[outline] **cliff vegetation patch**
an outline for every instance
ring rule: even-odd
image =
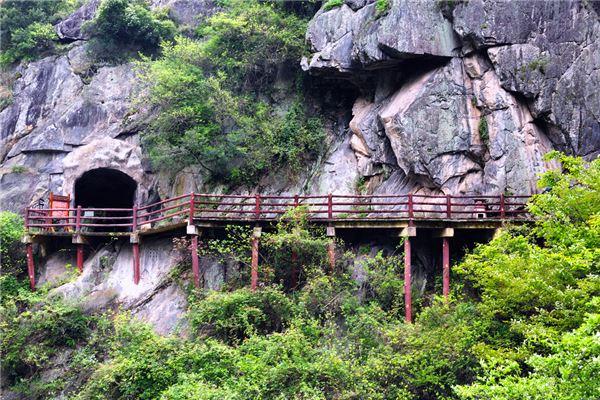
[[[325,137],[320,119],[309,114],[303,80],[297,61],[304,49],[304,32],[307,22],[305,18],[275,2],[243,1],[225,1],[223,11],[214,15],[198,28],[193,38],[178,36],[174,44],[163,42],[161,57],[157,59],[145,58],[139,65],[140,76],[144,84],[139,102],[159,111],[144,134],[144,147],[157,166],[174,172],[191,165],[198,166],[212,179],[233,184],[254,184],[264,173],[283,167],[288,171],[297,172],[305,163],[314,159],[322,150]]]

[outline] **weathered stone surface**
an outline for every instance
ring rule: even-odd
[[[508,3],[500,1],[486,1],[476,0],[459,6],[454,13],[455,28],[465,41],[466,47],[483,48],[494,46],[487,51],[503,87],[507,90],[519,93],[529,100],[529,108],[533,116],[547,127],[548,135],[556,147],[564,151],[590,157],[596,156],[600,150],[600,118],[595,110],[600,109],[600,96],[596,90],[600,81],[600,48],[598,42],[600,38],[600,20],[596,11],[587,2],[573,1],[547,2],[524,2]]]
[[[151,8],[167,8],[169,11],[169,15],[176,23],[195,27],[204,19],[210,16],[219,10],[218,3],[214,0],[151,0]]]
[[[82,6],[67,18],[56,25],[55,28],[59,38],[67,40],[79,40],[88,39],[89,35],[82,28],[83,24],[93,18],[100,3],[100,0],[91,0]]]
[[[407,0],[392,0],[390,10],[381,14],[376,9],[376,3],[371,3],[360,7],[345,5],[329,10],[321,9],[310,22],[307,33],[307,39],[313,51],[310,61],[306,61],[305,68],[312,72],[326,72],[330,70],[346,73],[362,68],[380,68],[388,64],[394,64],[400,60],[418,58],[425,56],[450,57],[454,55],[459,44],[452,29],[451,23],[443,17],[436,2],[418,2]]]
[[[64,249],[66,250],[56,252],[48,257],[44,264],[44,268],[41,269],[41,273],[36,281],[36,285],[43,285],[47,283],[51,284],[55,284],[66,278],[71,274],[72,274],[76,265],[76,255],[74,249]]]

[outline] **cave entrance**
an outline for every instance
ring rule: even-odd
[[[136,181],[128,175],[118,170],[107,168],[96,168],[88,171],[81,175],[75,182],[75,206],[80,206],[83,208],[111,208],[132,209],[134,204],[135,195],[137,187]],[[101,211],[87,211],[83,217],[84,222],[98,224],[130,224],[132,219],[124,217],[131,217],[131,211],[115,211],[111,212]],[[109,229],[102,227],[97,227],[85,230],[96,231],[128,231],[129,227],[114,227]]]

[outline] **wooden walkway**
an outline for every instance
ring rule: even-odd
[[[204,228],[222,228],[228,225],[253,225],[251,288],[256,289],[258,281],[258,243],[262,229],[271,229],[285,213],[301,207],[310,223],[327,225],[327,235],[331,237],[328,253],[331,265],[335,265],[335,250],[333,238],[337,229],[397,229],[397,236],[404,237],[405,263],[405,289],[406,319],[411,320],[411,296],[410,291],[411,269],[411,237],[416,236],[416,229],[435,229],[435,235],[442,238],[443,268],[443,292],[446,297],[449,292],[449,238],[454,237],[454,229],[494,229],[506,222],[526,222],[532,220],[525,207],[530,196],[472,196],[403,194],[399,195],[341,195],[337,194],[284,196],[200,194],[191,193],[151,204],[129,208],[27,208],[25,217],[26,233],[24,240],[27,248],[28,268],[31,287],[35,288],[35,275],[32,244],[42,238],[68,236],[77,247],[77,266],[82,272],[86,237],[130,237],[133,253],[133,279],[136,284],[140,281],[140,237],[184,229],[191,238],[192,246],[192,266],[195,285],[199,285],[200,275],[197,249],[199,236]]]

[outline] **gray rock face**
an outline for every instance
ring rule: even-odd
[[[547,126],[548,133],[555,146],[565,151],[590,157],[596,157],[600,148],[600,119],[596,110],[600,109],[600,97],[597,90],[600,79],[600,50],[598,42],[600,35],[600,24],[598,13],[589,2],[571,1],[549,2],[507,2],[478,0],[469,2],[457,8],[454,14],[455,28],[465,42],[465,49],[486,49],[504,88],[521,94],[527,99],[532,115]]]
[[[399,60],[419,58],[426,56],[450,57],[454,55],[459,44],[452,29],[451,23],[443,17],[436,2],[429,2],[405,0],[393,0],[388,11],[382,12],[377,11],[375,3],[355,2],[327,11],[323,9],[313,18],[308,27],[307,38],[314,53],[306,66],[309,71],[334,70],[340,72],[349,72],[358,68],[381,68],[389,64],[396,64]]]
[[[445,193],[468,193],[531,192],[536,190],[537,174],[552,166],[543,161],[543,154],[554,148],[589,157],[596,157],[600,151],[598,78],[600,21],[597,12],[587,2],[516,2],[473,0],[455,5],[451,20],[444,18],[435,1],[393,1],[388,12],[378,16],[374,4],[349,2],[341,7],[326,11],[322,9],[311,22],[306,36],[314,53],[302,66],[312,74],[343,78],[355,83],[363,93],[354,104],[350,143],[361,177],[375,178],[378,192],[400,187],[395,183],[385,184],[385,176],[401,176],[403,190],[433,190]],[[442,60],[442,64],[421,61],[424,55]],[[402,173],[389,175],[389,170],[400,169]]]
[[[59,38],[70,41],[88,39],[89,35],[82,29],[84,23],[94,18],[94,16],[100,3],[100,0],[90,0],[67,18],[56,25],[55,28]]]

